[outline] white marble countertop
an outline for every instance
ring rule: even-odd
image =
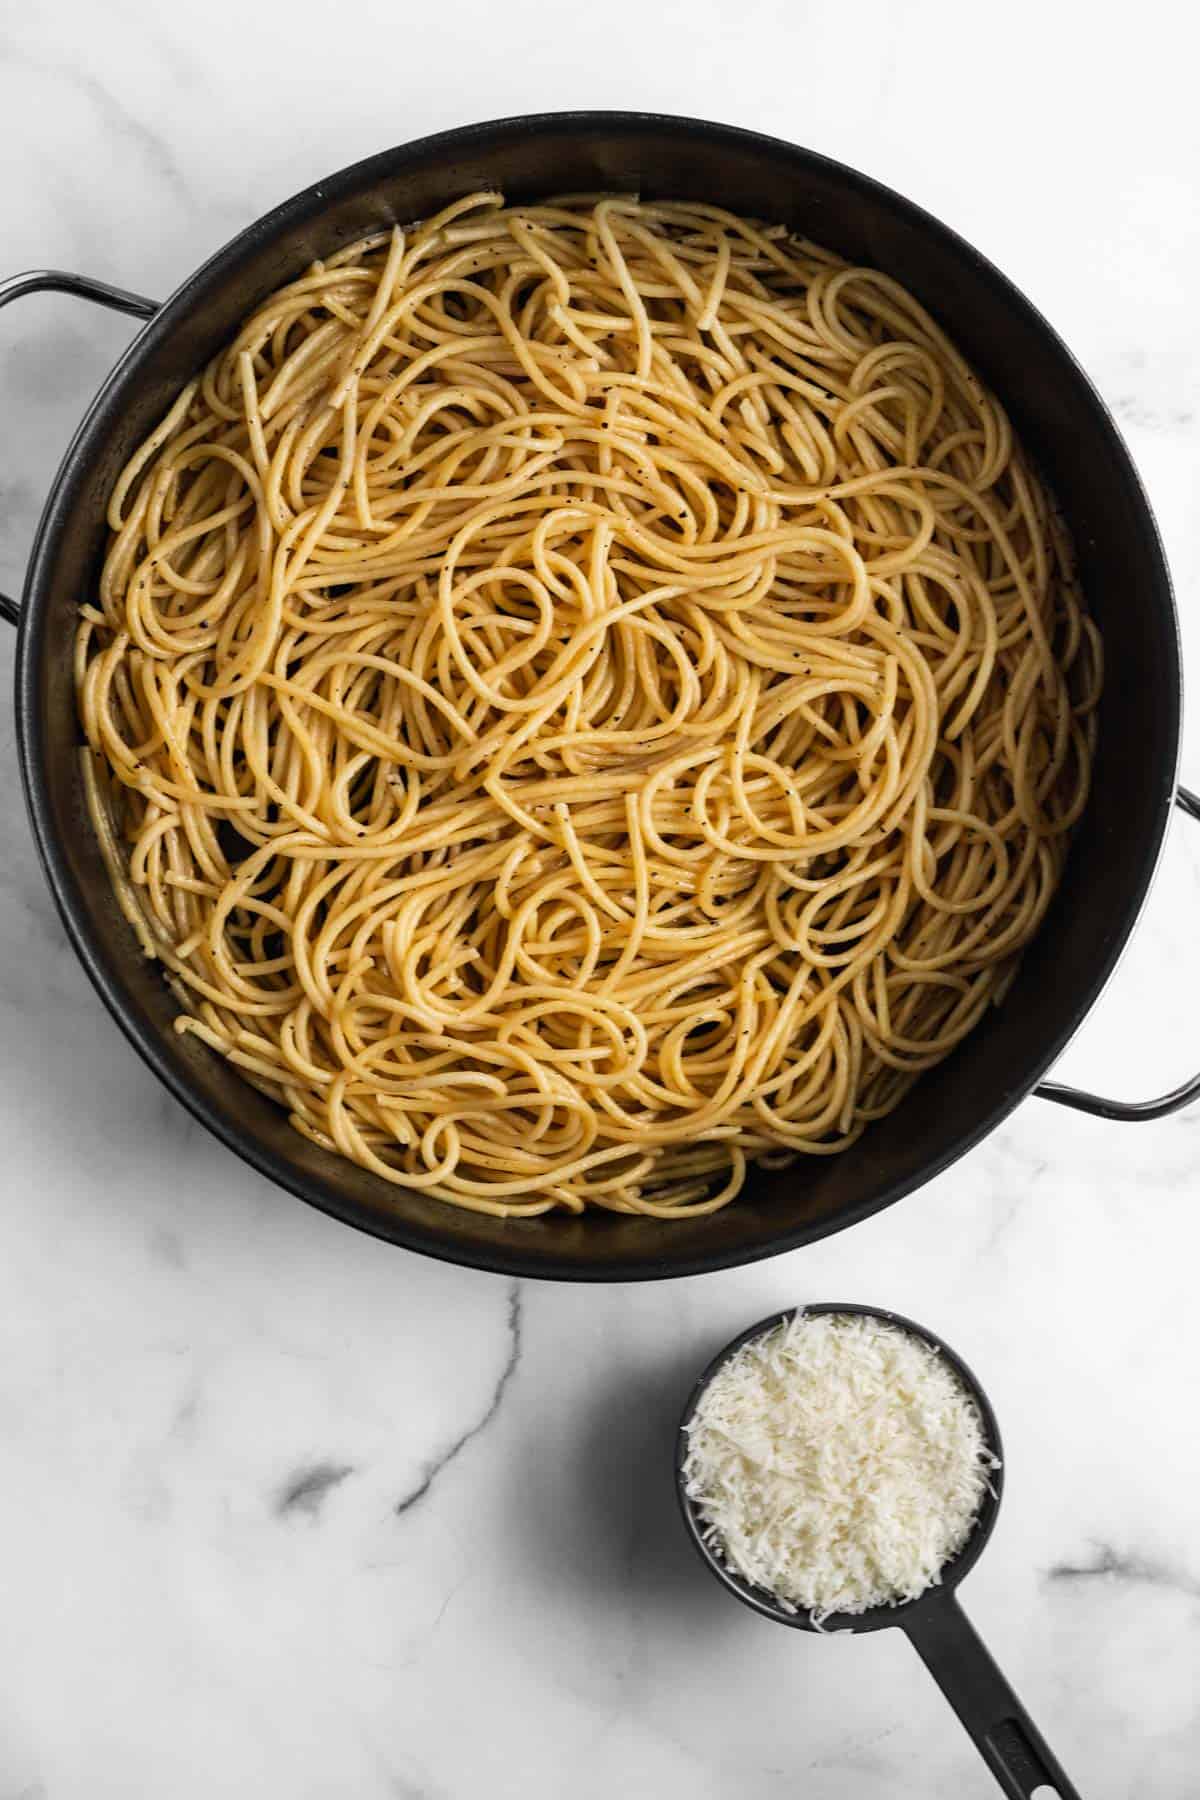
[[[786,1303],[827,1297],[872,1300],[924,1319],[964,1353],[988,1384],[1007,1439],[1008,1493],[992,1546],[963,1591],[967,1606],[1088,1800],[1174,1800],[1200,1792],[1200,1558],[1196,1530],[1200,1114],[1122,1128],[1029,1102],[976,1155],[884,1216],[822,1245],[746,1271],[642,1288],[518,1287],[377,1246],[268,1187],[189,1121],[119,1037],[67,948],[37,866],[19,792],[7,691],[14,636],[1,627],[0,1118],[0,1800],[432,1800],[685,1795],[691,1800],[960,1800],[995,1790],[901,1635],[825,1641],[769,1630],[705,1580],[674,1519],[668,1476],[671,1428],[692,1373],[735,1328]],[[1200,668],[1200,125],[1192,51],[1175,5],[815,6],[804,0],[615,0],[584,10],[522,0],[418,8],[383,0],[162,7],[147,0],[0,8],[0,272],[51,263],[162,296],[233,231],[304,183],[388,144],[469,119],[560,105],[647,107],[724,118],[808,143],[885,178],[961,229],[1015,277],[1063,331],[1118,412],[1156,503],[1179,586],[1189,669]],[[1178,823],[1136,945],[1060,1072],[1131,1098],[1171,1085],[1200,1065],[1200,833]],[[0,587],[17,589],[39,506],[69,432],[133,325],[45,296],[0,317]],[[1200,708],[1193,708],[1183,769],[1200,781]]]

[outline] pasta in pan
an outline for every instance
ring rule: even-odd
[[[673,1218],[724,1206],[753,1162],[838,1152],[887,1111],[1001,999],[1055,889],[1088,788],[1101,660],[1064,529],[999,405],[916,301],[887,276],[715,207],[591,195],[520,207],[484,192],[419,225],[351,244],[269,298],[179,398],[116,483],[100,591],[83,606],[75,658],[91,809],[123,906],[184,1002],[178,1021],[286,1107],[297,1130],[390,1181],[495,1214],[603,1208]]]

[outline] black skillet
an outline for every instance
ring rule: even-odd
[[[37,271],[0,282],[0,305],[48,288],[120,309],[145,322],[81,422],[46,501],[20,603],[0,595],[0,614],[19,626],[14,714],[34,839],[70,941],[107,1007],[147,1063],[197,1118],[262,1174],[342,1221],[432,1256],[516,1275],[603,1282],[680,1276],[755,1261],[851,1226],[918,1187],[980,1141],[1029,1093],[1116,1119],[1155,1118],[1200,1095],[1200,1077],[1152,1102],[1109,1101],[1043,1081],[1110,976],[1145,901],[1174,804],[1200,815],[1200,805],[1176,786],[1181,700],[1177,621],[1162,547],[1136,471],[1105,405],[1052,327],[1002,273],[953,231],[894,190],[812,151],[727,125],[650,114],[582,112],[534,115],[469,126],[388,150],[317,182],[257,220],[188,277],[164,304],[63,272]],[[494,186],[519,200],[565,191],[616,189],[705,201],[781,222],[899,279],[930,308],[1000,395],[1056,492],[1073,532],[1088,602],[1105,636],[1107,664],[1093,792],[1073,842],[1064,882],[1008,996],[946,1063],[924,1075],[902,1106],[838,1158],[805,1158],[789,1169],[754,1170],[738,1202],[717,1214],[670,1223],[628,1216],[495,1219],[396,1188],[300,1136],[280,1109],[195,1038],[172,1030],[178,1005],[117,906],[84,806],[70,653],[79,604],[94,588],[109,493],[122,465],[177,393],[266,294],[357,236],[427,214],[473,188]]]

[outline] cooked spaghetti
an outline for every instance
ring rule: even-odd
[[[1101,660],[1062,526],[999,405],[912,296],[886,276],[714,207],[591,195],[520,208],[483,192],[416,226],[353,243],[272,296],[186,389],[116,482],[99,596],[84,606],[75,655],[91,811],[124,910],[182,999],[178,1021],[285,1106],[297,1130],[391,1182],[502,1216],[595,1207],[674,1218],[720,1208],[740,1190],[748,1163],[842,1150],[954,1047],[1003,994],[1052,897],[1087,792]]]

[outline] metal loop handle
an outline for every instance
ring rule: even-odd
[[[1043,1083],[1033,1090],[1036,1096],[1080,1111],[1111,1120],[1129,1122],[1153,1120],[1166,1116],[1200,1098],[1200,1074],[1158,1098],[1140,1102],[1122,1102],[1056,1083]],[[1200,820],[1200,797],[1180,785],[1175,792],[1175,804],[1194,820]]]
[[[48,291],[63,292],[144,320],[151,318],[158,310],[158,303],[145,297],[75,273],[57,270],[31,270],[0,280],[0,308],[27,294]],[[20,620],[20,608],[12,598],[0,592],[0,616],[16,627]]]

